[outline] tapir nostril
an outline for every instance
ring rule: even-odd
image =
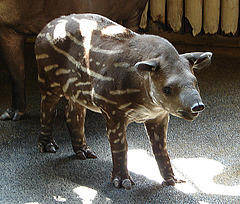
[[[192,107],[192,111],[197,112],[203,111],[205,107],[203,103],[199,102],[201,103],[197,103]]]

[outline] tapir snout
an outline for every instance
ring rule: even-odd
[[[198,102],[194,104],[191,108],[192,111],[195,112],[200,112],[204,110],[205,106],[202,102]]]
[[[202,101],[201,97],[197,89],[193,89],[186,91],[182,91],[184,92],[180,94],[180,102],[182,105],[182,106],[178,111],[180,117],[182,117],[187,120],[194,120],[199,114],[199,112],[203,111],[205,107],[205,106]]]

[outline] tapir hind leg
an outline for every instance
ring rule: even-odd
[[[53,121],[55,116],[56,110],[56,106],[60,98],[60,97],[49,92],[46,95],[42,90],[41,99],[41,114],[40,118],[41,126],[41,133],[40,133],[38,146],[40,150],[40,152],[46,152],[55,153],[58,148],[58,147],[52,136],[53,125]]]
[[[155,119],[145,122],[145,126],[152,146],[153,153],[157,162],[160,172],[165,181],[165,184],[170,185],[175,185],[175,183],[181,183],[186,181],[179,180],[175,178],[171,164],[170,159],[168,155],[167,148],[167,132],[169,117],[169,113],[165,113]]]
[[[8,69],[10,74],[12,89],[12,106],[5,113],[0,116],[0,120],[19,120],[23,114],[26,105],[25,98],[25,83],[24,60],[24,42],[25,38],[22,35],[7,27],[1,26],[0,29],[0,45],[2,52],[3,55],[8,66]]]
[[[70,133],[73,149],[77,156],[81,159],[91,158],[95,158],[97,157],[94,152],[92,152],[90,148],[87,145],[84,130],[84,125],[86,112],[86,108],[78,104],[74,103],[70,100],[69,100],[67,105],[66,108],[66,113],[65,111],[67,125]]]

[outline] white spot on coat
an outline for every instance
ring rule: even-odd
[[[87,90],[83,90],[82,93],[84,95],[91,95],[92,91]]]
[[[44,71],[46,72],[50,71],[55,68],[56,68],[60,65],[56,64],[52,64],[54,65],[48,65],[44,67]]]
[[[128,107],[133,103],[130,102],[126,104],[124,104],[118,107],[120,110],[121,110]]]
[[[41,55],[36,55],[36,60],[48,58],[50,56],[47,54],[39,54]]]
[[[66,38],[66,23],[69,21],[65,20],[61,20],[60,23],[58,23],[55,27],[53,35],[53,39],[56,40],[62,39]]]
[[[124,136],[121,140],[121,144],[124,144],[125,140],[125,138]]]
[[[94,98],[104,101],[107,103],[114,104],[112,105],[117,105],[117,103],[106,98],[100,95],[95,92],[94,93]]]
[[[110,117],[109,114],[105,110],[101,108],[102,113],[104,113],[107,116],[108,119],[110,119]],[[110,135],[111,132],[111,130],[108,131],[109,133],[108,135]],[[110,132],[109,131],[110,131]]]
[[[80,86],[91,85],[91,82],[87,81],[88,82],[79,82],[74,85],[76,86]]]
[[[73,17],[72,19],[78,22],[79,23],[79,27],[81,34],[84,38],[83,40],[83,44],[85,51],[85,56],[84,54],[85,61],[87,68],[87,72],[89,75],[90,70],[89,57],[89,53],[91,46],[92,32],[96,29],[98,24],[97,23],[96,21],[85,19],[80,19],[80,20]]]
[[[74,97],[77,99],[81,93],[83,91],[79,90],[78,90]]]
[[[125,147],[121,150],[112,150],[112,153],[115,154],[125,152],[127,151],[127,148]]]
[[[62,88],[64,93],[66,93],[66,92],[68,89],[71,83],[72,83],[78,80],[78,78],[76,77],[72,78],[69,78],[65,84],[64,84]]]
[[[69,69],[59,68],[61,69],[56,70],[55,74],[58,76],[64,74],[68,74],[72,71]]]
[[[49,132],[45,132],[41,131],[40,134],[43,135],[48,136],[46,135],[51,135],[53,133]]]
[[[160,139],[158,135],[154,132],[154,137],[155,141],[159,141]]]
[[[52,88],[60,86],[60,83],[55,82],[51,84],[50,87]]]
[[[38,37],[44,38],[46,35],[45,33],[40,33],[39,32]]]
[[[69,112],[66,112],[66,118],[70,117],[69,116]]]
[[[104,37],[104,35],[109,36],[113,36],[118,34],[122,34],[126,32],[127,30],[126,28],[120,25],[111,25],[107,27],[102,29],[101,33]]]
[[[120,142],[120,139],[117,139],[115,140],[114,141],[115,144]]]
[[[127,68],[125,67],[130,67],[130,64],[126,62],[120,62],[118,63],[114,63],[114,67],[122,67]]]
[[[53,28],[54,26],[55,25],[51,25],[50,23],[48,24],[47,25],[48,28]]]
[[[124,134],[121,132],[117,134],[119,135],[118,136],[120,137]]]
[[[120,127],[120,121],[116,126],[117,131]]]
[[[138,89],[127,89],[125,90],[118,90],[110,91],[110,94],[115,95],[119,95],[126,94],[137,93],[141,91]]]
[[[41,78],[38,74],[38,81],[41,83],[45,83],[45,79]]]
[[[72,122],[71,121],[71,119],[69,118],[65,121],[68,123]]]
[[[46,99],[46,95],[41,95],[41,102]]]

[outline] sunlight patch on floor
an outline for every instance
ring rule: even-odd
[[[187,181],[187,183],[180,184],[176,184],[175,188],[185,193],[195,193],[199,192],[209,194],[225,195],[236,196],[240,196],[240,185],[233,186],[229,186],[221,184],[214,183],[214,177],[222,173],[224,169],[224,165],[217,161],[211,159],[203,158],[191,158],[187,159],[183,158],[176,159],[171,160],[174,171],[176,177]],[[128,169],[133,172],[137,174],[142,175],[149,179],[162,183],[163,179],[160,175],[157,164],[154,157],[149,155],[145,150],[137,149],[133,149],[128,151]]]
[[[81,200],[83,204],[91,204],[92,202],[95,198],[97,194],[97,191],[93,189],[83,186],[79,186],[81,187],[78,187],[74,189],[73,188],[73,192],[77,194]]]
[[[66,198],[64,198],[60,196],[53,196],[54,200],[58,202],[66,202]]]
[[[41,204],[38,202],[27,202],[24,204]]]
[[[229,186],[221,184],[218,184],[214,182],[214,177],[222,173],[224,169],[224,165],[217,161],[211,159],[205,158],[191,158],[187,159],[183,158],[178,158],[180,159],[174,159],[173,161],[173,165],[180,171],[184,174],[184,176],[194,184],[198,190],[198,191],[209,194],[229,195],[232,196],[240,196],[240,185],[233,186]]]
[[[81,200],[82,204],[92,204],[94,202],[95,204],[94,200],[98,198],[97,197],[98,192],[95,190],[91,188],[84,186],[80,186],[78,187],[73,189],[73,192],[77,194]],[[103,203],[112,203],[112,200],[110,198],[106,197],[105,198],[105,202]]]
[[[160,183],[163,182],[163,179],[161,175],[160,174],[156,161],[154,157],[149,156],[145,150],[138,149],[128,150],[128,167],[129,171],[131,171],[137,174],[143,175],[144,176],[151,180],[152,180],[156,181]]]

